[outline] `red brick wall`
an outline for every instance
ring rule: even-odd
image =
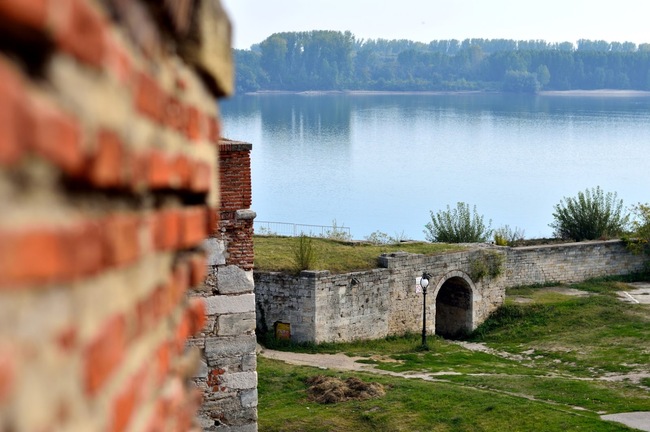
[[[206,16],[199,1],[159,2],[104,0],[0,0],[0,431],[110,430],[153,431],[190,430],[201,396],[189,383],[199,353],[184,347],[188,336],[199,333],[205,322],[205,305],[201,299],[187,300],[186,291],[204,281],[205,257],[199,243],[213,231],[218,200],[218,161],[219,123],[215,95],[228,92],[228,74],[203,63],[206,56],[191,46],[187,57],[176,55],[185,50],[187,37]]]
[[[251,178],[250,153],[252,148],[251,144],[223,139],[219,145],[220,152],[219,157],[221,198],[220,217],[221,239],[225,240],[227,247],[226,265],[236,265],[245,270],[252,270],[254,257],[253,248],[253,221],[255,214],[250,211],[241,211],[250,209],[252,200],[251,187]]]

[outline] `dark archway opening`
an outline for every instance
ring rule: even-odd
[[[460,277],[452,277],[444,282],[439,291],[436,298],[436,306],[435,333],[446,338],[454,339],[459,338],[471,332],[472,320],[472,291],[467,281]]]

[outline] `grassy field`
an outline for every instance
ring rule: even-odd
[[[340,241],[318,238],[312,238],[312,244],[315,260],[312,270],[328,270],[334,273],[341,273],[366,270],[377,267],[377,258],[383,253],[402,251],[420,254],[431,255],[453,251],[463,250],[463,246],[447,244],[436,244],[423,242],[407,243],[402,243],[394,245],[373,245],[366,243]],[[262,236],[254,236],[255,269],[259,271],[269,271],[292,272],[296,271],[296,265],[294,255],[297,239],[292,237]]]
[[[465,341],[458,343],[431,336],[428,351],[419,351],[420,335],[351,344],[291,347],[313,352],[341,352],[362,357],[379,369],[405,374],[426,374],[430,381],[364,373],[347,373],[289,365],[259,357],[259,425],[261,431],[619,431],[633,430],[619,424],[600,420],[601,414],[650,410],[650,305],[620,303],[614,292],[627,288],[622,282],[596,281],[570,286],[590,294],[582,298],[566,295],[549,288],[521,288],[510,290],[506,304]],[[305,379],[318,374],[333,375],[345,378],[351,376],[383,384],[387,395],[376,399],[321,405],[307,400]],[[466,349],[468,343],[483,345],[483,351]],[[528,303],[514,302],[526,299]]]

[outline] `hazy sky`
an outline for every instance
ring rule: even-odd
[[[579,39],[602,39],[608,41],[650,42],[650,0],[404,0],[221,0],[234,24],[234,47],[246,49],[274,33],[285,31],[328,30],[350,31],[358,38],[408,39],[425,42],[438,39],[460,39],[471,38],[542,39],[550,42],[575,41]]]

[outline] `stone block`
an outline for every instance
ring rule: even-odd
[[[248,408],[257,407],[258,403],[258,392],[256,388],[255,389],[243,391],[241,393],[241,398],[240,396],[241,403],[244,408]]]
[[[232,338],[228,337],[207,337],[205,344],[205,352],[209,367],[210,366],[215,366],[214,361],[219,358],[228,357],[247,355],[255,352],[256,348],[256,340],[255,335],[244,335],[242,336]]]
[[[229,389],[252,389],[256,388],[257,384],[257,373],[252,371],[244,372],[228,374],[223,375],[222,380],[222,385]]]
[[[215,238],[207,238],[202,243],[202,248],[206,251],[207,257],[207,265],[212,266],[225,265],[226,261],[226,247],[223,241],[218,240]]]
[[[246,312],[248,313],[235,314],[219,315],[217,318],[216,334],[219,336],[233,336],[250,333],[255,330],[256,322],[256,316],[254,312]]]
[[[224,296],[226,295],[206,297],[206,312],[208,315],[217,314],[229,314],[238,313],[255,312],[255,294],[242,294],[244,295],[232,296]]]
[[[232,266],[220,267],[217,271],[217,289],[220,294],[230,294],[252,292],[254,288],[253,272],[243,270],[237,266],[231,265]]]

